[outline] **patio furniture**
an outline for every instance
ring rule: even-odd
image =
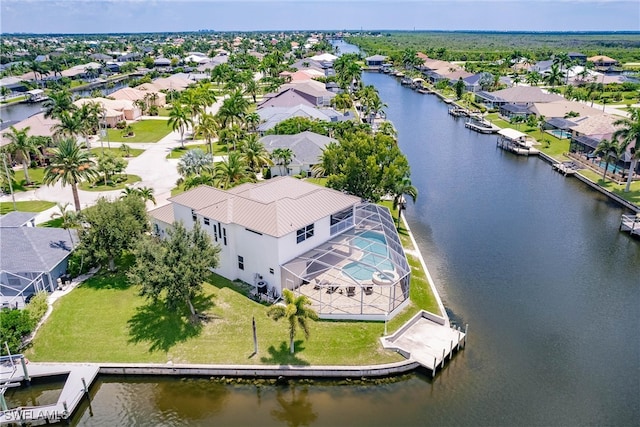
[[[355,296],[355,286],[350,286],[348,287],[347,288],[347,295],[348,297],[352,297]]]
[[[371,286],[367,286],[363,288],[365,295],[372,295],[373,291],[373,287]]]

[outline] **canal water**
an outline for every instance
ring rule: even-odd
[[[367,385],[298,384],[290,386],[223,385],[203,379],[131,378],[103,377],[93,386],[91,405],[82,407],[73,425],[143,425],[166,426],[190,425],[439,426],[635,426],[640,416],[640,242],[617,230],[623,209],[574,179],[561,176],[540,159],[518,157],[497,149],[495,136],[479,135],[465,128],[463,121],[448,117],[447,106],[432,95],[422,95],[401,86],[393,77],[366,72],[363,82],[375,85],[387,106],[386,111],[398,130],[400,146],[411,162],[413,184],[420,190],[416,205],[409,204],[406,214],[431,273],[454,322],[469,325],[468,345],[433,379],[417,372],[391,384]]]
[[[18,122],[43,111],[43,102],[31,103],[22,102],[22,103],[4,105],[0,106],[0,119],[4,122]],[[81,90],[72,92],[74,99],[90,96],[91,92],[95,89],[99,90],[104,96],[106,96],[120,89],[128,86],[129,79],[118,81],[107,87],[106,83],[90,90]]]

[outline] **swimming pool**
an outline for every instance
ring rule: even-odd
[[[378,270],[371,266],[376,266],[380,270],[394,270],[394,266],[388,258],[388,253],[385,236],[381,234],[371,231],[366,231],[353,239],[353,244],[366,252],[359,261],[355,261],[345,265],[342,269],[342,273],[359,281],[371,280],[373,273]]]
[[[571,135],[571,133],[564,130],[558,129],[554,129],[547,131],[552,134],[558,138],[561,139],[569,138]]]

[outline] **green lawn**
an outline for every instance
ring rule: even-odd
[[[602,187],[610,191],[628,201],[639,206],[640,206],[640,181],[636,181],[632,182],[629,192],[623,192],[626,187],[626,182],[623,184],[617,184],[607,179],[606,183],[603,183],[601,174],[588,169],[580,170],[580,174]]]
[[[24,212],[41,212],[57,205],[53,202],[45,201],[16,201],[16,210]],[[4,215],[5,214],[14,210],[13,206],[13,202],[0,202],[0,214]]]
[[[109,183],[105,185],[103,180],[98,180],[95,184],[85,181],[79,185],[79,189],[86,191],[105,191],[120,190],[125,188],[128,184],[132,184],[142,180],[139,176],[131,174],[126,174],[127,179],[121,182],[115,183]],[[116,178],[121,175],[117,175],[113,177]]]
[[[198,312],[207,314],[208,319],[200,325],[193,325],[186,319],[184,306],[175,311],[149,302],[138,295],[137,288],[129,286],[121,275],[107,275],[91,278],[75,290],[55,303],[53,313],[40,330],[26,354],[33,361],[132,362],[217,363],[246,364],[338,364],[355,365],[403,360],[398,354],[381,349],[378,339],[383,333],[383,322],[370,322],[318,321],[311,324],[309,340],[302,340],[302,333],[296,340],[296,354],[289,355],[287,324],[281,321],[277,323],[266,316],[267,307],[247,298],[242,287],[218,276],[212,276],[204,288],[205,297],[197,301]],[[252,317],[256,321],[259,351],[253,358]],[[388,326],[397,327],[401,323],[395,318]]]
[[[8,100],[5,99],[5,100],[0,101],[0,104],[8,104],[17,103],[25,100],[26,98],[27,100],[27,96],[17,96],[19,97],[12,98]]]
[[[15,170],[15,174],[12,181],[13,191],[16,192],[20,192],[32,190],[38,188],[42,185],[44,174],[44,168],[29,168],[28,171],[29,177],[32,182],[32,184],[28,186],[27,185],[24,174],[24,170],[21,166],[20,168]]]
[[[131,124],[134,132],[135,136],[126,138],[122,136],[122,130],[113,128],[107,129],[108,136],[108,140],[114,142],[135,143],[153,143],[157,142],[171,132],[171,129],[168,125],[166,120],[150,119],[152,120],[142,120]]]
[[[209,144],[204,144],[192,145],[188,145],[184,148],[180,147],[174,148],[167,157],[169,159],[179,159],[186,151],[194,149],[200,149],[204,151],[204,152],[208,152]],[[227,146],[224,144],[213,143],[213,152],[214,156],[221,156],[227,154]]]
[[[146,150],[140,149],[130,148],[128,157],[124,157],[124,152],[118,148],[109,148],[105,146],[104,151],[105,153],[109,152],[117,156],[120,156],[126,159],[136,157],[143,153]],[[100,155],[103,151],[101,147],[93,148],[90,150],[93,156]]]

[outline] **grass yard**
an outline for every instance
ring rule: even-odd
[[[167,157],[169,159],[178,159],[182,157],[188,150],[196,149],[200,149],[206,153],[209,149],[209,144],[203,143],[205,144],[192,145],[188,145],[184,148],[180,147],[174,148]],[[226,144],[213,143],[213,156],[220,156],[225,155],[228,153]]]
[[[113,128],[107,129],[108,136],[108,140],[114,142],[135,143],[153,143],[157,142],[171,132],[171,128],[168,126],[167,121],[163,120],[152,119],[150,120],[142,120],[131,124],[135,136],[126,138],[122,136],[122,130]]]
[[[24,212],[41,212],[57,205],[53,202],[45,201],[38,201],[16,201],[16,210]],[[0,214],[4,215],[4,214],[14,211],[13,202],[0,202]]]
[[[88,181],[83,182],[79,185],[79,189],[86,191],[105,191],[120,190],[124,189],[127,185],[132,184],[136,182],[141,181],[141,177],[131,174],[126,174],[126,180],[117,183],[108,181],[107,185],[104,184],[104,180],[100,179],[94,183],[86,182]],[[112,179],[116,178],[121,177],[121,175],[115,175]]]
[[[340,364],[353,365],[390,362],[402,360],[399,355],[381,348],[378,339],[383,334],[384,326],[382,322],[347,322],[325,321],[311,322],[310,340],[302,340],[302,333],[296,339],[296,354],[289,354],[287,325],[284,321],[276,322],[266,316],[266,306],[248,299],[241,287],[219,276],[212,276],[204,288],[204,297],[195,302],[199,312],[207,315],[208,319],[198,325],[191,324],[186,318],[186,306],[171,311],[162,305],[152,303],[139,296],[135,287],[129,286],[121,274],[106,274],[92,278],[55,303],[53,313],[40,330],[26,354],[32,361],[133,362],[215,363],[250,364]],[[252,317],[256,321],[259,351],[257,355],[250,358],[253,352]],[[402,321],[395,319],[388,324],[392,328],[399,327]]]
[[[44,174],[45,168],[29,168],[28,173],[29,177],[32,182],[28,187],[25,179],[24,170],[21,166],[20,168],[15,170],[15,174],[12,181],[13,191],[16,192],[20,192],[32,190],[38,188],[42,185]]]
[[[115,156],[119,156],[125,158],[125,159],[132,158],[136,157],[143,153],[146,150],[140,149],[130,148],[128,157],[124,157],[124,152],[118,148],[109,148],[105,147],[104,150],[105,153],[111,153],[115,155]],[[90,150],[93,156],[99,156],[103,151],[101,147],[93,148]]]
[[[585,169],[580,171],[580,174],[584,176],[593,182],[632,203],[640,206],[640,181],[636,181],[632,182],[629,192],[623,192],[626,187],[626,182],[623,184],[617,184],[607,179],[607,181],[603,183],[601,174],[591,170]]]

